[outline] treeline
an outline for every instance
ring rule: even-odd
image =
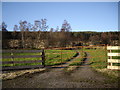
[[[70,24],[65,20],[64,20],[61,28],[57,27],[56,29],[52,28],[51,27],[48,31],[49,26],[47,25],[47,21],[46,19],[42,19],[40,20],[36,20],[35,19],[34,24],[32,24],[26,21],[21,21],[20,20],[19,25],[14,25],[13,31],[11,32],[6,29],[7,27],[7,26],[4,21],[1,26],[2,28],[2,48],[41,48],[58,47],[64,47],[73,46],[90,45],[106,44],[111,45],[120,45],[120,41],[119,36],[120,38],[120,32],[71,32],[72,29],[71,28]]]
[[[40,48],[57,47],[62,47],[73,46],[90,45],[106,44],[111,45],[120,45],[120,41],[119,36],[120,38],[120,32],[72,32],[62,31],[64,30],[54,32],[51,30],[52,31],[47,32],[49,31],[42,31],[44,32],[39,31],[35,32],[28,32],[26,31],[22,33],[21,32],[1,32],[3,33],[2,36],[3,38],[2,43],[2,47],[5,48]],[[21,38],[22,36],[23,33],[24,38],[24,42],[22,41],[23,39]]]

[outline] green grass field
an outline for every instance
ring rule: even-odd
[[[87,58],[89,58],[89,64],[94,68],[103,69],[101,68],[106,68],[107,66],[107,54],[106,50],[102,48],[98,49],[85,49],[84,47],[84,51],[89,53],[91,55]]]
[[[107,67],[107,61],[108,57],[107,56],[107,52],[104,48],[90,49],[85,48],[83,49],[77,50],[78,51],[80,52],[81,57],[85,57],[85,53],[83,53],[86,52],[87,52],[91,55],[87,58],[91,58],[89,60],[89,64],[94,68],[102,69]],[[73,57],[76,55],[76,50],[51,50],[45,50],[45,60],[46,58],[45,63],[47,65],[56,65],[67,62],[68,61]],[[5,64],[2,66],[11,66],[26,65],[41,65],[41,63],[24,63],[22,64]],[[77,65],[81,65],[80,61],[83,61],[83,58],[77,58],[69,65],[72,66]],[[30,60],[41,60],[41,58],[15,58],[14,61]],[[14,55],[41,55],[41,53],[21,53],[17,54],[17,53]],[[10,61],[13,59],[1,59],[4,61]],[[119,51],[115,50],[113,51],[111,51],[115,53],[116,52],[120,52],[120,49]],[[112,57],[115,59],[120,59],[120,57]],[[10,55],[10,53],[6,53],[8,54],[2,54],[5,55]],[[82,50],[85,51],[83,52],[82,51]]]
[[[63,63],[70,60],[70,59],[76,55],[76,51],[74,50],[45,50],[45,60],[46,58],[45,63],[47,65],[54,65],[58,64]],[[26,65],[41,65],[41,63],[23,63],[21,64],[5,64],[2,66],[11,66]],[[14,61],[22,61],[25,60],[23,61],[32,60],[41,60],[41,58],[14,58]],[[41,55],[41,53],[16,53],[13,55]],[[12,61],[12,59],[2,59],[2,61]],[[5,55],[10,55],[10,53],[5,53],[7,54],[2,54]]]
[[[74,50],[45,50],[46,56],[46,62],[45,60],[46,65],[55,65],[59,64],[64,63],[67,61],[68,61],[73,57],[76,55],[76,51]]]
[[[108,64],[107,63],[108,55],[107,57],[107,52],[104,48],[94,49],[88,49],[84,48],[83,51],[88,52],[90,55],[91,56],[87,58],[91,58],[88,60],[91,62],[89,62],[92,67],[97,69],[101,69],[106,68]],[[119,53],[120,51],[120,50],[112,50],[112,53]],[[116,59],[120,59],[120,56],[114,56],[111,58]],[[120,64],[116,63],[114,65],[120,66]]]

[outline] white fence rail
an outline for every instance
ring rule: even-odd
[[[113,56],[118,56],[116,57],[120,56],[120,55],[119,51],[118,53],[111,52],[115,50],[120,50],[120,46],[107,46],[108,54],[107,54],[109,58],[108,61],[109,65],[106,67],[109,69],[116,70],[120,70],[120,66],[116,66],[112,64],[115,63],[120,64],[120,59],[113,59]]]

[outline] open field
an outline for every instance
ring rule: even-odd
[[[106,50],[102,48],[94,49],[87,49],[86,48],[77,50],[79,52],[80,52],[81,57],[80,58],[76,58],[76,60],[72,63],[69,65],[71,66],[77,65],[81,65],[80,61],[82,61],[85,56],[85,53],[83,52],[88,52],[90,55],[91,56],[87,58],[90,58],[89,64],[94,68],[100,68],[98,69],[106,68],[107,66],[107,52]],[[45,60],[46,58],[45,63],[47,65],[56,65],[64,63],[67,61],[71,60],[70,59],[76,55],[76,54],[76,50],[45,50]],[[3,66],[10,66],[25,65],[41,65],[41,63],[24,63],[22,64],[6,64]],[[37,58],[37,57],[35,58],[14,58],[15,61],[30,60],[41,60],[41,58]],[[41,53],[16,53],[13,55],[41,55]],[[13,59],[1,59],[4,61],[10,61]],[[10,53],[6,53],[4,54],[3,52],[3,56],[6,55],[10,55]],[[115,59],[120,59],[120,57],[116,56],[118,57],[112,57]],[[120,52],[120,51],[114,50],[114,51],[111,52]]]
[[[84,51],[89,53],[90,55],[91,56],[87,58],[90,58],[89,64],[94,68],[102,69],[107,67],[107,53],[105,49],[99,48],[101,49],[84,49]]]
[[[48,65],[54,65],[64,63],[67,61],[68,61],[73,57],[76,55],[76,51],[74,50],[45,50],[45,59],[46,57],[45,64]],[[25,63],[27,64],[24,63],[22,64],[4,64],[4,66],[10,66],[25,65],[41,65],[41,63]],[[38,57],[34,58],[14,58],[14,61],[20,61],[25,60],[23,61],[32,60],[41,60],[41,58],[36,58]],[[13,55],[41,55],[41,53],[16,53]],[[2,59],[2,61],[12,61],[12,59]],[[2,53],[4,54],[2,55],[10,55],[10,53],[5,53],[7,54]]]
[[[64,63],[67,61],[69,61],[72,57],[76,56],[76,51],[74,50],[45,50],[46,58],[46,62],[45,60],[46,65],[56,65]]]
[[[90,55],[91,56],[87,58],[90,58],[90,63],[89,61],[90,64],[93,68],[102,69],[107,67],[107,58],[108,60],[107,51],[105,49],[101,48],[97,49],[83,49],[84,51],[89,53]],[[120,52],[120,50],[113,50],[110,52],[115,53],[116,53]],[[116,59],[120,59],[120,56],[114,56],[111,58]],[[117,65],[116,63],[115,65]],[[118,65],[119,67],[119,64]]]

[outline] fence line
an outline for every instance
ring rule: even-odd
[[[104,44],[99,44],[97,45],[85,46],[77,46],[65,47],[51,47],[45,48],[46,50],[49,49],[47,50],[52,49],[60,49],[58,50],[63,49],[71,49],[69,48],[75,49],[73,48],[77,49],[75,48],[81,48],[81,49],[85,47],[86,49],[86,47],[91,48],[89,47],[94,48],[98,48],[106,45]]]
[[[6,53],[11,53],[11,55],[3,56],[3,58],[13,58],[11,59],[18,58],[29,58],[27,57],[31,58],[34,57],[38,57],[42,58],[42,60],[38,60],[22,61],[13,61],[15,60],[7,61],[2,61],[2,64],[9,64],[24,63],[42,63],[42,65],[37,65],[21,66],[17,66],[3,67],[3,70],[14,69],[22,69],[27,68],[25,69],[29,68],[44,67],[45,65],[45,55],[44,50],[4,50],[1,52]],[[56,48],[60,50],[61,49],[61,51],[60,52],[56,53],[55,53],[54,52],[50,54],[58,54],[59,53],[61,56],[59,57],[61,60],[61,63],[63,63],[65,62],[62,62],[62,59],[68,59],[64,57],[62,57],[62,55],[66,53],[66,52],[61,52],[63,51],[62,50],[67,49],[74,48],[83,50],[80,52],[84,52],[84,49],[96,49],[94,48],[98,49],[102,47],[104,50],[108,50],[109,51],[107,55],[109,58],[105,63],[106,63],[105,67],[106,65],[109,70],[110,69],[116,69],[116,70],[120,69],[120,66],[113,66],[113,63],[120,63],[120,59],[113,59],[112,57],[116,56],[120,56],[120,53],[112,53],[113,50],[117,50],[120,49],[120,46],[107,46],[107,47],[103,45],[99,46],[95,45],[91,46],[84,46],[70,47],[66,47]],[[43,54],[41,55],[23,55],[17,56],[19,55],[15,55],[12,53],[38,53],[40,52]],[[87,58],[97,58],[95,57],[97,56],[88,56]],[[98,56],[97,57],[107,57],[105,56],[100,55]],[[86,57],[87,56],[82,56],[84,57],[77,57],[80,58],[86,58]],[[74,61],[77,62],[86,62],[84,61]],[[95,52],[93,51],[86,51],[89,52]],[[109,64],[108,66],[107,66],[107,61]],[[103,66],[105,65],[97,65],[99,66]],[[98,61],[91,61],[94,62],[98,62]],[[71,53],[73,52],[68,52],[67,53]],[[100,61],[99,62],[104,62],[102,61],[98,60]],[[50,48],[53,49],[55,48]],[[58,63],[60,63],[59,61]],[[46,54],[47,56],[47,53]]]
[[[2,69],[3,71],[8,70],[14,70],[18,69],[16,70],[23,69],[33,68],[44,67],[45,65],[45,55],[44,50],[4,50],[1,52],[6,53],[11,53],[11,55],[6,55],[2,57],[3,59],[7,58],[11,58],[11,61],[2,61],[1,63],[3,64]],[[20,66],[22,65],[18,66],[4,66],[4,64],[14,64],[12,65],[16,64],[20,64],[21,63],[26,63],[24,64],[29,63],[42,63],[42,65],[28,65]],[[32,58],[34,57],[39,57],[43,59],[41,60],[30,60],[26,61],[28,60],[25,61],[24,59],[21,61],[14,61],[14,58]],[[14,53],[29,53],[27,54],[32,53],[42,53],[42,55],[14,55]]]
[[[118,70],[120,70],[120,66],[113,65],[114,64],[118,64],[119,65],[120,63],[120,59],[113,59],[113,56],[120,56],[120,53],[114,53],[111,51],[116,50],[120,50],[120,46],[107,46],[108,54],[107,54],[109,58],[108,57],[108,61],[109,65],[107,67],[108,69],[112,69],[113,71],[113,69]]]

